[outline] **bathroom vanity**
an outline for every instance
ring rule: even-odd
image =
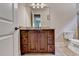
[[[55,30],[53,29],[42,28],[38,29],[32,28],[20,28],[20,44],[21,54],[34,53],[51,53],[55,54]]]

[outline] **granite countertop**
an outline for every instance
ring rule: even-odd
[[[30,27],[20,27],[20,30],[42,30],[51,29],[53,28],[45,27],[38,28]]]

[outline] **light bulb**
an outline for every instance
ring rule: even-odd
[[[32,7],[35,8],[35,6]]]
[[[41,6],[42,9],[44,6]]]
[[[39,6],[36,7],[39,8]]]

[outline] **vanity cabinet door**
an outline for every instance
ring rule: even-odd
[[[47,52],[47,31],[38,31],[38,52]]]
[[[31,52],[37,52],[37,31],[32,31],[34,30],[30,31],[29,30],[28,37],[28,51]]]

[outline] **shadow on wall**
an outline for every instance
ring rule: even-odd
[[[65,26],[63,26],[62,30],[57,34],[57,38],[56,37],[57,41],[62,41],[63,37],[63,32],[67,32],[72,31],[74,32],[74,38],[75,38],[79,37],[77,35],[77,19],[75,17],[74,19],[70,21],[70,22],[65,24]],[[57,39],[59,38],[60,38],[62,39]]]

